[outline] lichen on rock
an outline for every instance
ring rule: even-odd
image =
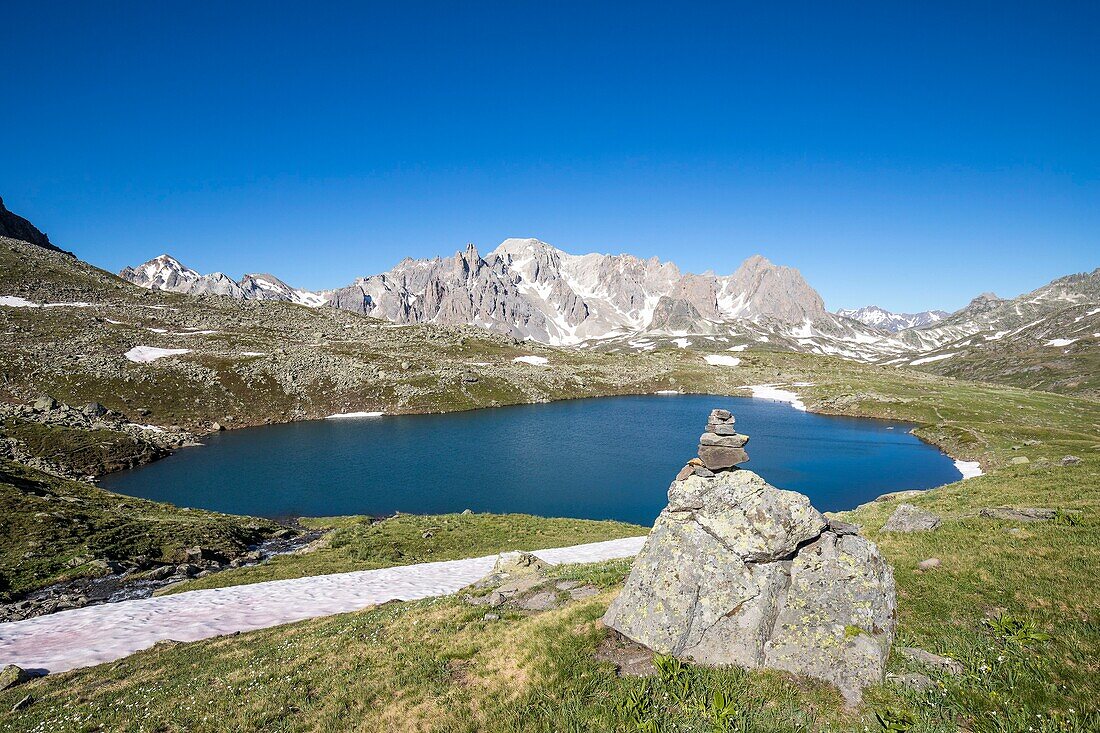
[[[892,571],[874,544],[846,526],[837,532],[803,494],[777,489],[752,472],[731,467],[706,476],[693,473],[673,482],[668,492],[669,504],[658,518],[619,595],[604,616],[604,624],[656,652],[707,664],[774,668],[825,680],[836,685],[850,704],[860,700],[862,687],[882,681],[894,633],[896,594]]]

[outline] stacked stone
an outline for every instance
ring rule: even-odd
[[[691,460],[677,475],[677,480],[683,480],[692,475],[711,477],[717,472],[735,469],[737,465],[747,462],[749,458],[744,448],[749,438],[736,432],[734,416],[726,409],[715,409],[710,412],[705,432],[701,435],[697,458]]]

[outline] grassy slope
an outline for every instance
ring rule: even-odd
[[[899,592],[899,640],[962,659],[967,671],[960,678],[939,677],[933,692],[919,693],[889,684],[871,691],[862,710],[845,712],[831,689],[782,675],[734,670],[690,670],[690,706],[672,704],[660,682],[646,689],[656,730],[711,730],[697,712],[716,688],[736,696],[742,730],[861,729],[877,725],[873,713],[913,716],[916,731],[1086,730],[1100,723],[1091,713],[1100,694],[1100,635],[1095,614],[1100,602],[1100,410],[1095,402],[1013,389],[969,384],[813,358],[781,355],[751,367],[815,382],[809,402],[829,411],[924,421],[920,432],[966,457],[979,458],[993,473],[906,499],[944,514],[946,524],[934,534],[881,536],[876,532],[898,500],[870,504],[850,514],[880,546],[896,569]],[[488,731],[633,730],[623,704],[644,683],[618,679],[592,656],[602,634],[596,622],[627,570],[628,562],[557,571],[598,578],[609,593],[535,618],[510,615],[491,625],[480,620],[481,613],[452,598],[402,604],[233,637],[147,651],[119,663],[48,678],[0,695],[0,708],[30,691],[39,701],[7,723],[9,729],[81,730],[89,720],[106,728],[124,730],[484,730]],[[1008,524],[973,516],[976,508],[999,505],[1042,506],[1082,510],[1080,524],[1021,524],[1022,534],[1009,534]],[[1003,609],[1031,621],[1050,639],[1017,642],[984,623]],[[944,562],[937,571],[919,573],[915,563],[933,555]],[[1084,458],[1081,465],[1063,467],[1054,461],[1071,452]],[[912,669],[896,657],[891,663],[895,673]],[[1009,459],[1023,454],[1032,462],[1010,466]],[[416,519],[402,535],[415,541]],[[371,552],[385,549],[385,542],[373,542]]]
[[[198,545],[233,554],[270,535],[278,526],[263,520],[178,508],[171,505],[117,495],[82,482],[59,479],[12,462],[0,461],[0,597],[16,596],[35,587],[103,571],[85,563],[68,567],[73,558],[120,560],[145,554],[152,559],[173,561],[182,549]]]
[[[68,467],[83,476],[101,474],[131,468],[154,459],[159,453],[152,446],[142,443],[125,433],[112,430],[89,430],[11,419],[0,420],[0,437],[15,438],[28,455]]]

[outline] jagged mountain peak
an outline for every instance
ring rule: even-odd
[[[238,283],[223,272],[214,272],[204,275],[182,264],[176,257],[166,253],[158,256],[136,267],[126,267],[118,274],[121,278],[145,288],[195,295],[220,295],[243,299],[280,300],[314,306],[320,306],[326,301],[323,295],[304,290],[296,290],[275,276],[264,273],[245,274]]]
[[[841,309],[837,311],[837,315],[858,321],[872,327],[881,329],[891,333],[896,333],[907,328],[921,328],[937,323],[950,315],[946,311],[938,310],[931,310],[914,313],[900,313],[889,311],[876,305],[872,305],[854,309]]]

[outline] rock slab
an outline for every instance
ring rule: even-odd
[[[705,664],[773,668],[822,679],[835,684],[850,704],[860,700],[862,687],[882,681],[894,633],[896,596],[893,573],[873,543],[856,534],[835,532],[804,495],[774,488],[753,472],[734,469],[707,478],[693,475],[671,484],[668,505],[660,515],[623,588],[604,616],[604,624],[654,651]]]
[[[909,532],[932,531],[939,527],[943,521],[939,516],[908,503],[901,503],[883,526],[880,531],[885,532]]]

